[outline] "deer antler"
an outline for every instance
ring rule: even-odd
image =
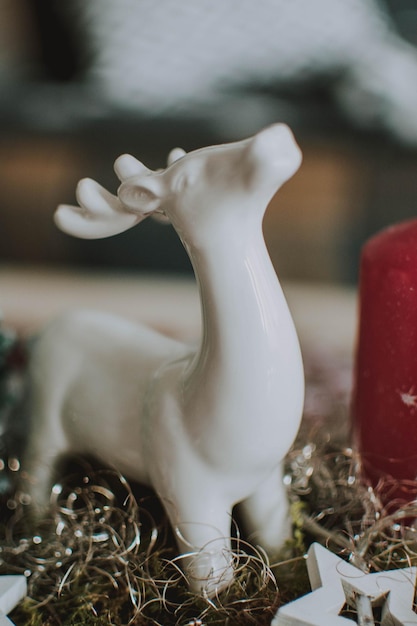
[[[91,178],[86,178],[79,181],[76,191],[76,196],[79,206],[67,205],[59,205],[54,216],[55,222],[60,229],[69,234],[86,239],[102,238],[121,233],[136,225],[147,216],[144,212],[134,211],[121,201],[118,196],[112,194]],[[114,165],[115,171],[122,183],[130,179],[151,172],[142,163],[130,155],[123,155],[116,160]]]
[[[181,158],[186,155],[186,151],[179,147],[176,147],[171,150],[168,155],[167,162],[168,166],[172,164]]]

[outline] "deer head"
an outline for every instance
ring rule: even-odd
[[[59,228],[68,233],[81,238],[102,238],[120,233],[134,226],[150,215],[171,220],[179,231],[187,220],[214,220],[220,212],[234,207],[257,206],[264,210],[277,189],[293,175],[301,163],[301,153],[289,128],[282,124],[276,124],[265,129],[249,139],[238,142],[201,149],[186,154],[183,150],[176,148],[169,154],[167,169],[152,171],[131,155],[124,155],[115,160],[115,172],[122,183],[115,196],[91,179],[83,179],[78,183],[76,195],[79,206],[59,205],[55,215],[55,221]]]

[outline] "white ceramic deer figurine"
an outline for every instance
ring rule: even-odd
[[[32,500],[42,506],[48,503],[53,465],[60,454],[71,452],[92,454],[132,479],[152,485],[162,500],[174,529],[191,589],[211,595],[229,584],[233,577],[230,537],[232,506],[241,502],[249,532],[266,550],[277,550],[291,531],[288,506],[280,463],[290,447],[299,427],[304,391],[303,367],[293,322],[262,237],[262,217],[273,194],[298,169],[302,157],[289,128],[278,123],[243,141],[201,149],[187,154],[177,149],[170,154],[168,168],[154,173],[128,154],[116,159],[115,170],[122,183],[115,197],[89,178],[81,181],[76,191],[80,207],[59,206],[55,217],[59,228],[80,238],[108,237],[130,228],[152,213],[160,213],[171,221],[190,255],[199,284],[203,319],[203,337],[197,350],[145,328],[106,314],[74,311],[53,323],[39,336],[31,360],[33,425],[25,467],[32,477]]]

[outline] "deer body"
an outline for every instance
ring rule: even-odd
[[[33,479],[33,501],[46,505],[51,481],[51,469],[59,455],[68,452],[92,453],[130,478],[153,486],[163,502],[177,537],[192,590],[213,593],[230,583],[233,576],[230,533],[232,507],[241,501],[249,531],[267,550],[277,550],[288,536],[290,523],[280,464],[292,443],[299,427],[303,401],[303,368],[294,325],[262,237],[262,217],[272,195],[298,168],[301,155],[288,128],[278,124],[245,141],[195,151],[187,155],[173,151],[167,170],[152,172],[130,156],[121,157],[114,166],[122,184],[115,197],[88,179],[78,184],[79,207],[59,206],[56,219],[61,229],[81,237],[109,236],[132,226],[152,212],[162,212],[172,223],[190,255],[200,289],[204,331],[197,351],[143,327],[97,312],[74,312],[53,323],[39,338],[32,357],[33,426],[26,464]]]

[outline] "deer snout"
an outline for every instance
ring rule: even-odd
[[[294,168],[293,174],[297,170],[301,163],[302,157],[301,151],[290,128],[285,124],[278,123],[271,126],[265,129],[255,136],[254,140],[260,149],[267,153],[274,163],[281,164],[288,163],[288,166]]]
[[[268,127],[255,135],[249,148],[253,159],[257,161],[258,169],[266,174],[274,180],[280,186],[295,174],[301,164],[302,158],[302,154],[291,130],[286,124],[279,123]]]

